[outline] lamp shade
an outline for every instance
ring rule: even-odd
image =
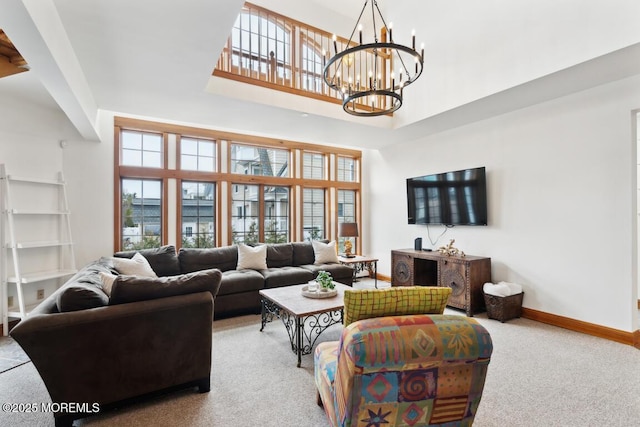
[[[359,236],[357,223],[353,222],[352,223],[348,223],[344,222],[346,223],[341,223],[339,224],[338,235],[340,237],[357,237]]]

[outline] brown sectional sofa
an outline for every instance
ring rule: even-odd
[[[314,264],[315,258],[313,247],[310,242],[296,242],[292,243],[268,244],[266,257],[267,269],[263,270],[236,270],[238,258],[238,251],[236,246],[231,246],[208,249],[180,249],[178,256],[181,272],[185,273],[210,268],[218,268],[222,273],[222,281],[215,304],[214,315],[216,319],[242,314],[253,313],[259,313],[261,309],[259,293],[260,289],[279,287],[305,283],[314,279],[320,271],[329,271],[335,281],[351,286],[353,281],[353,269],[338,263]]]
[[[320,270],[330,271],[336,281],[352,285],[353,269],[336,263],[315,265],[312,245],[307,242],[268,245],[266,270],[236,270],[238,252],[235,246],[207,249],[181,249],[177,254],[173,245],[139,251],[147,260],[159,279],[121,276],[114,283],[109,298],[103,291],[100,273],[118,274],[109,258],[102,258],[87,265],[37,307],[11,331],[11,335],[23,348],[40,374],[54,403],[88,403],[88,413],[62,410],[54,413],[56,426],[70,426],[73,420],[91,415],[92,403],[99,404],[100,411],[154,394],[182,387],[197,386],[201,392],[209,392],[210,382],[212,339],[212,319],[260,311],[259,289],[303,283],[312,280]],[[120,252],[113,255],[119,257],[132,257],[136,252]]]

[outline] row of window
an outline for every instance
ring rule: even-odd
[[[172,129],[169,125],[116,118],[116,160],[118,225],[116,239],[118,251],[155,247],[170,243],[180,247],[211,247],[242,242],[249,243],[264,242],[271,243],[329,238],[337,240],[337,223],[358,221],[360,189],[359,176],[360,152],[298,143],[285,144],[267,139],[262,140],[252,137],[250,142],[242,141],[243,135],[225,135],[221,139],[215,132],[198,129],[191,132],[210,136],[206,138],[186,135],[181,128]],[[169,224],[169,218],[175,218],[175,224]],[[293,167],[294,160],[300,163],[299,167]]]
[[[337,85],[341,87],[340,91],[333,89],[324,83],[323,70],[330,56],[355,45],[355,40],[348,40],[312,26],[295,20],[251,3],[245,3],[232,28],[231,33],[220,55],[213,75],[257,85],[335,103],[342,103],[342,93],[349,91],[351,87],[375,89],[374,79],[380,80],[393,73],[394,67],[393,57],[384,52],[375,55],[364,51],[354,52],[332,65],[332,73],[337,76]],[[374,105],[366,98],[355,101],[354,107],[366,110],[384,108],[384,105]],[[379,38],[386,42],[386,30],[381,28]],[[395,64],[402,69],[404,64]]]

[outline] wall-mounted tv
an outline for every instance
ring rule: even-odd
[[[487,225],[486,171],[484,167],[474,168],[422,176],[406,179],[407,189],[408,223],[413,224],[474,225]]]

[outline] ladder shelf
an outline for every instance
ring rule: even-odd
[[[25,318],[33,307],[37,306],[39,302],[26,304],[23,285],[62,279],[76,273],[75,258],[65,181],[60,171],[57,180],[21,177],[7,174],[5,164],[0,164],[0,210],[2,217],[0,228],[0,242],[1,246],[0,267],[2,273],[0,295],[2,300],[3,334],[8,335],[8,322],[10,317],[21,319]],[[15,288],[18,310],[9,310],[8,302],[9,290]],[[37,206],[25,206],[25,201],[37,200]],[[19,195],[17,199],[13,198],[13,190]],[[34,265],[38,265],[41,271],[34,271]],[[15,185],[19,190],[14,189]]]

